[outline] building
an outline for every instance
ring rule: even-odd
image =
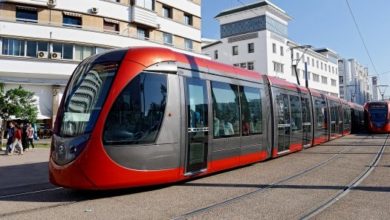
[[[68,79],[79,62],[89,56],[113,48],[133,46],[151,46],[166,47],[195,56],[201,56],[201,0],[176,1],[172,0],[91,0],[87,1],[73,0],[0,0],[0,82],[5,83],[5,90],[22,85],[25,89],[35,92],[39,113],[38,118],[44,121],[47,127],[51,126]]]
[[[378,82],[378,78],[377,76],[373,76],[372,79],[372,101],[377,101],[382,100],[382,95],[380,89],[379,91]]]
[[[309,82],[309,86],[321,90],[326,93],[331,95],[338,96],[339,91],[338,82],[338,66],[337,61],[338,57],[336,53],[329,49],[314,49],[300,45],[292,41],[288,37],[288,24],[291,19],[285,11],[268,1],[262,1],[222,11],[216,17],[220,24],[220,40],[211,43],[202,47],[202,53],[209,56],[214,60],[233,65],[239,67],[257,71],[273,76],[279,77],[291,82],[297,82],[295,71],[292,71],[292,65],[297,65],[297,72],[299,76],[300,82],[304,81],[305,62],[307,65]]]
[[[373,84],[372,80],[370,80],[368,68],[364,66],[359,63],[354,59],[341,59],[338,61],[339,69],[340,95],[340,97],[345,99],[359,104],[363,104],[368,101],[373,101]],[[374,87],[378,90],[377,86]]]

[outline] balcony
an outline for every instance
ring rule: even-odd
[[[131,16],[130,21],[136,23],[148,26],[154,28],[158,28],[157,18],[157,14],[153,11],[134,5],[132,6],[131,7]]]

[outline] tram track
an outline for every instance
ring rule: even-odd
[[[323,211],[341,199],[345,196],[355,188],[370,175],[372,171],[376,168],[380,160],[383,155],[390,135],[387,135],[387,136],[384,142],[379,150],[376,155],[366,169],[360,173],[357,177],[331,197],[324,201],[325,202],[320,203],[306,213],[303,214],[300,218],[300,219],[305,220],[310,219],[321,213]]]
[[[74,204],[81,201],[73,201],[71,202],[65,202],[57,204],[45,206],[29,209],[25,210],[21,210],[7,213],[1,214],[0,213],[0,218],[4,218],[13,216],[23,214],[27,214],[32,212],[46,210],[48,209],[61,207]]]
[[[26,184],[9,187],[0,188],[0,200],[3,199],[10,198],[18,196],[33,194],[44,192],[50,190],[57,190],[63,187],[57,187],[48,182],[39,182],[41,183]]]
[[[61,190],[66,190],[65,188],[61,187],[51,186],[51,187],[33,190],[25,191],[24,192],[12,193],[0,195],[0,201],[11,200],[16,200],[29,196],[38,196],[42,197],[41,200],[45,200],[45,195],[46,197],[49,193],[58,192]],[[5,218],[13,216],[22,214],[26,214],[37,211],[45,210],[58,207],[65,206],[77,203],[77,202],[84,201],[81,199],[76,199],[72,201],[60,202],[55,203],[57,204],[51,204],[27,209],[8,212],[4,213],[0,213],[0,218]],[[30,184],[29,185],[25,185],[22,187],[32,186],[36,184]],[[14,187],[17,188],[19,187]]]
[[[196,216],[204,213],[211,210],[225,206],[254,195],[257,194],[263,193],[287,182],[297,178],[305,175],[325,166],[334,160],[339,158],[344,154],[352,150],[359,145],[348,145],[349,147],[345,149],[335,152],[333,156],[317,164],[300,171],[290,176],[281,179],[275,182],[269,184],[264,187],[260,187],[256,190],[239,195],[235,196],[213,204],[197,209],[191,211],[176,217],[171,219],[177,220],[181,220]],[[360,139],[355,143],[359,143],[362,141],[371,137],[372,136],[367,136]],[[385,142],[386,144],[387,138]]]
[[[16,197],[21,196],[31,195],[41,193],[54,191],[59,190],[64,188],[61,187],[52,187],[48,188],[40,189],[36,190],[23,192],[10,194],[1,195],[0,198],[0,200]]]
[[[279,188],[277,187],[284,184],[287,182],[303,176],[330,164],[333,161],[343,156],[357,147],[361,147],[358,145],[354,145],[352,143],[340,149],[340,148],[333,152],[334,155],[322,160],[311,166],[299,171],[292,175],[280,179],[272,183],[265,185],[260,185],[253,191],[238,195],[213,204],[208,205],[205,207],[194,210],[174,218],[172,219],[186,219],[191,217],[195,217],[201,214],[219,207],[222,207],[259,193],[263,193],[269,190]],[[73,205],[83,201],[92,200],[98,197],[88,196],[77,193],[72,195],[70,200],[66,201],[59,201],[54,204],[48,204],[43,206],[37,207],[0,214],[0,218],[4,218],[14,216],[23,215],[34,212],[53,209],[60,207],[65,207],[69,205]],[[1,193],[1,191],[6,189],[0,189],[0,196],[0,200],[17,200],[20,198],[31,196],[38,196],[43,198],[47,196],[52,196],[52,194],[50,193],[61,194],[62,190],[67,190],[63,188],[52,186],[52,188],[48,188],[42,183],[42,187],[24,192],[10,193],[7,194]],[[371,139],[371,135],[367,137],[356,139],[356,143],[360,143],[367,139]],[[122,194],[123,192],[111,193],[102,197],[109,197]],[[13,188],[21,187],[32,188],[34,184],[31,184],[23,186],[18,186]],[[385,146],[389,136],[387,136],[382,148]],[[100,195],[99,198],[103,195]]]

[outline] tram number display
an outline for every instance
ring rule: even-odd
[[[371,104],[370,107],[370,109],[381,109],[381,110],[386,108],[386,105],[380,104]]]

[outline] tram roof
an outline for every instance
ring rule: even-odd
[[[284,79],[283,79],[276,77],[271,76],[267,76],[271,84],[271,85],[276,86],[287,89],[296,91],[299,90],[302,92],[309,93],[309,91],[306,87],[300,86],[296,84],[289,82]]]
[[[206,59],[189,55],[176,52],[170,49],[157,47],[132,47],[128,49],[128,52],[124,60],[137,62],[147,67],[155,64],[161,62],[166,62],[170,61],[182,63],[183,64],[192,70],[196,70],[202,72],[218,72],[226,74],[231,76],[235,76],[242,77],[250,79],[254,81],[262,81],[262,74],[254,71],[247,70],[229,65]]]

